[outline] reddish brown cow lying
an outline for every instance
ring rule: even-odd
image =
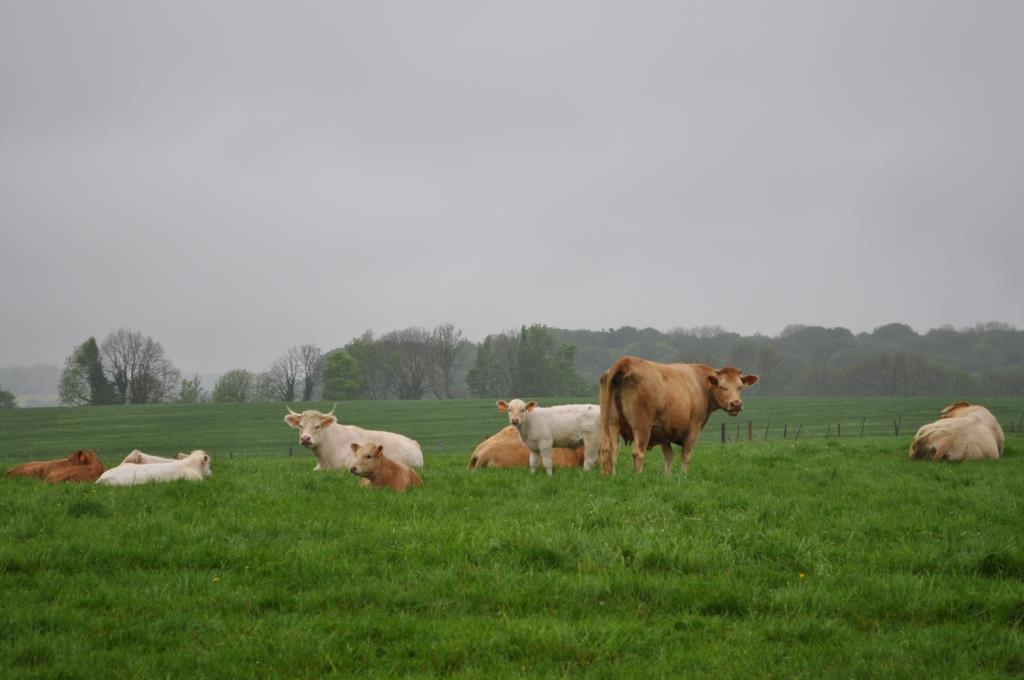
[[[713,368],[703,364],[663,364],[627,356],[616,361],[600,379],[600,400],[603,434],[600,455],[603,474],[614,474],[617,461],[620,434],[627,443],[633,442],[633,458],[635,471],[642,472],[645,453],[651,445],[660,445],[664,456],[664,473],[670,476],[673,455],[672,443],[680,445],[683,470],[687,473],[693,447],[712,412],[721,408],[734,417],[742,410],[741,390],[758,382],[758,376],[750,374],[744,375],[734,367]]]
[[[65,459],[24,463],[13,468],[6,473],[7,477],[23,476],[34,477],[53,483],[65,481],[86,482],[92,483],[96,481],[105,469],[93,450],[78,450]]]
[[[1005,441],[1003,430],[995,418],[985,407],[964,402],[958,402],[942,409],[939,420],[920,427],[911,444],[909,454],[910,459],[941,461],[951,461],[996,459],[1001,456]]]
[[[529,450],[522,440],[518,432],[514,426],[509,425],[479,444],[473,452],[469,464],[469,469],[491,467],[501,468],[516,467],[527,467],[529,463]],[[581,446],[575,449],[556,447],[552,449],[553,466],[558,467],[583,467],[584,447]]]

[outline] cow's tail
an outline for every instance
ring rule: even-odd
[[[612,365],[610,369],[603,374],[600,380],[600,400],[602,431],[602,436],[599,451],[599,458],[602,474],[614,474],[618,449],[618,440],[620,432],[621,402],[619,395],[623,378],[628,372],[629,367],[626,360],[621,359]]]

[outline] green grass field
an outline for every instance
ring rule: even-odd
[[[51,486],[23,479],[0,479],[0,675],[52,677],[155,677],[379,675],[671,677],[1022,677],[1024,667],[1024,439],[1009,433],[1006,454],[997,462],[951,465],[909,462],[905,453],[914,428],[950,400],[758,400],[751,394],[742,421],[803,421],[806,438],[717,445],[719,414],[708,424],[714,435],[697,446],[689,477],[663,478],[657,453],[642,476],[633,474],[624,455],[615,478],[560,469],[551,480],[522,470],[465,470],[471,446],[505,424],[490,401],[339,404],[342,421],[401,431],[422,441],[427,457],[423,488],[404,494],[369,491],[345,473],[312,473],[312,456],[298,447],[278,405],[46,409],[0,412],[0,458],[11,463],[92,446],[111,465],[134,447],[165,455],[198,446],[212,452],[214,475],[204,482],[133,487]],[[903,435],[823,438],[825,426],[840,416],[859,427],[861,416],[887,422],[903,413]],[[1022,400],[985,400],[1007,428],[1024,407]]]

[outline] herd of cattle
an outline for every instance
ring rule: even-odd
[[[545,407],[518,399],[497,401],[498,410],[508,414],[509,425],[483,442],[472,452],[469,468],[528,466],[533,474],[542,463],[549,476],[555,467],[580,467],[590,471],[598,462],[604,474],[614,474],[621,440],[632,444],[634,471],[642,472],[646,450],[657,444],[663,452],[665,476],[672,474],[673,444],[680,446],[682,471],[688,471],[693,448],[710,415],[719,409],[734,417],[742,411],[741,390],[758,382],[758,377],[729,366],[717,369],[701,364],[662,364],[633,357],[621,357],[600,379],[600,405],[568,405]],[[333,409],[327,413],[309,409],[299,414],[289,408],[284,422],[299,432],[299,444],[310,450],[316,461],[315,470],[345,469],[361,478],[362,485],[403,490],[423,483],[413,468],[423,467],[423,453],[417,442],[401,434],[364,429],[339,423]],[[199,481],[211,474],[209,454],[198,449],[173,460],[133,450],[118,466],[106,470],[93,450],[79,451],[62,460],[26,463],[8,470],[7,476],[30,476],[50,482],[75,481],[114,485],[127,485],[184,479]],[[910,447],[910,459],[954,461],[997,458],[1002,454],[1005,438],[999,423],[985,407],[958,401],[942,410],[937,421],[920,427]]]

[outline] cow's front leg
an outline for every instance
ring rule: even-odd
[[[553,473],[552,446],[552,442],[545,442],[541,444],[541,454],[544,466],[548,476],[551,477]]]
[[[536,450],[530,449],[530,470],[531,474],[535,474],[540,457]]]
[[[691,458],[693,448],[700,434],[700,430],[696,428],[692,428],[687,434],[687,436],[682,445],[682,450],[681,457],[684,474],[688,474],[688,470]]]

